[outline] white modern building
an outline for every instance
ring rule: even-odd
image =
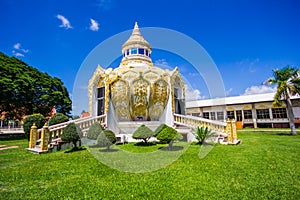
[[[186,102],[186,114],[201,117],[213,120],[225,121],[228,118],[237,120],[237,127],[242,128],[249,127],[260,128],[275,127],[273,128],[289,127],[289,120],[287,115],[287,111],[285,103],[283,102],[281,107],[275,107],[272,105],[275,93],[268,93],[264,94],[261,94],[238,96],[222,98],[201,100]],[[300,127],[300,96],[293,96],[292,99],[293,111],[294,111],[296,127]]]

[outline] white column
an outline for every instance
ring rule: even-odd
[[[273,120],[272,108],[269,108],[269,111],[270,119]]]

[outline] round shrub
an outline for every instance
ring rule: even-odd
[[[144,140],[145,143],[147,143],[147,142],[154,134],[154,132],[149,128],[145,125],[144,124],[140,126],[134,133],[132,137],[135,139],[140,139]]]
[[[24,129],[25,134],[29,140],[30,131],[31,127],[35,122],[35,126],[36,125],[38,129],[42,128],[46,122],[46,121],[45,117],[41,114],[35,114],[27,116],[24,120],[23,127],[23,131]]]
[[[162,142],[168,143],[169,145],[169,149],[172,149],[172,145],[175,139],[176,140],[180,140],[184,137],[182,135],[177,132],[174,128],[170,127],[168,127],[164,128],[157,136],[157,139],[161,141]]]
[[[115,143],[116,142],[116,138],[114,132],[113,132],[110,130],[103,130],[97,138],[97,142],[98,146],[103,147],[107,147],[107,149],[109,149],[111,145]]]
[[[65,122],[69,121],[69,117],[61,113],[56,113],[55,115],[50,118],[49,122],[49,126]]]
[[[87,133],[87,138],[89,139],[96,140],[97,138],[104,129],[101,125],[101,124],[97,122],[93,124],[92,124]]]
[[[154,136],[156,137],[164,128],[169,127],[165,124],[162,124],[156,128],[154,132]]]
[[[73,123],[71,123],[69,124],[65,127],[61,136],[61,140],[68,142],[73,142],[75,149],[77,146],[77,142],[80,138],[81,131],[77,125]]]

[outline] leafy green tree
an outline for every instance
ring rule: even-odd
[[[23,127],[23,131],[24,129],[25,134],[29,140],[30,131],[31,127],[35,122],[35,126],[36,125],[38,129],[42,128],[46,122],[46,120],[44,116],[40,114],[32,114],[34,115],[30,115],[25,118],[23,122],[24,122]]]
[[[74,145],[75,150],[77,147],[77,142],[80,138],[81,133],[82,135],[81,131],[78,126],[74,123],[71,123],[69,124],[65,127],[61,136],[61,140],[68,142],[72,142]]]
[[[92,124],[87,133],[87,137],[88,139],[97,140],[97,139],[100,134],[104,129],[101,125],[100,123],[96,122],[97,123]]]
[[[81,117],[78,115],[73,115],[72,118],[74,120],[79,119]]]
[[[171,149],[172,149],[173,142],[176,140],[180,140],[184,137],[182,135],[177,132],[178,131],[173,128],[168,126],[169,127],[164,128],[157,136],[158,137],[156,138],[162,142],[164,142],[168,143],[168,148]]]
[[[65,122],[69,121],[69,117],[61,113],[56,113],[55,115],[50,118],[49,122],[49,126]]]
[[[71,110],[71,102],[68,91],[63,85],[63,83],[60,79],[51,77],[46,73],[41,72],[22,61],[14,57],[9,57],[0,52],[0,113],[5,112],[5,117],[8,119],[17,119],[21,120],[23,116],[30,115],[34,113],[39,113],[44,116],[48,116],[54,106],[58,112],[68,115]]]
[[[145,125],[144,124],[142,125],[134,132],[132,137],[135,139],[142,139],[146,144],[147,142],[154,134],[154,132],[149,128]]]
[[[285,67],[281,69],[273,70],[273,74],[274,78],[272,78],[268,79],[268,83],[271,84],[277,84],[277,91],[274,97],[274,100],[273,105],[276,106],[281,106],[282,104],[282,99],[286,104],[287,108],[287,112],[289,120],[290,128],[291,128],[291,132],[294,136],[296,134],[296,130],[295,126],[293,109],[292,108],[291,95],[293,95],[300,94],[300,73],[299,69],[288,66]]]
[[[101,147],[107,147],[108,150],[112,144],[116,143],[116,138],[114,132],[113,132],[110,130],[103,130],[97,138],[97,144]]]
[[[197,127],[196,128],[192,130],[194,135],[195,135],[197,140],[198,140],[198,144],[202,145],[203,144],[206,137],[212,134],[212,132],[209,128],[208,130],[208,127],[201,126],[200,128],[199,126]]]
[[[162,124],[156,128],[154,132],[154,136],[156,137],[164,128],[169,127],[165,124]]]

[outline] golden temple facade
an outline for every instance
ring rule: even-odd
[[[177,67],[172,71],[154,66],[151,59],[152,47],[143,37],[136,22],[130,38],[122,45],[122,51],[123,57],[119,66],[113,70],[112,68],[104,69],[99,64],[89,82],[89,111],[93,117],[105,114],[108,115],[108,119],[113,117],[117,122],[128,121],[158,121],[172,125],[171,123],[174,113],[185,114],[185,85]]]

